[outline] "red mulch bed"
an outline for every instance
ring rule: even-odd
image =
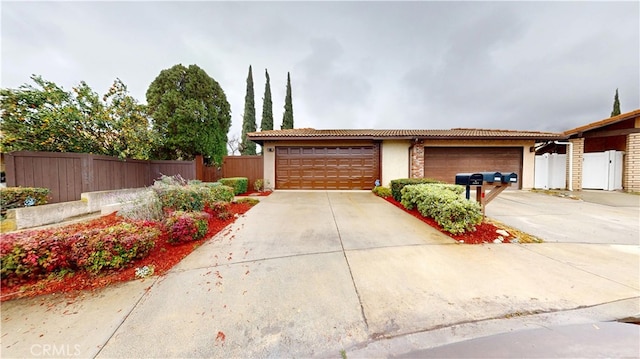
[[[443,230],[437,222],[433,218],[421,216],[417,209],[408,210],[399,202],[392,197],[386,197],[385,200],[415,217],[428,224],[442,233],[452,238],[461,243],[470,244],[475,244],[492,243],[499,236],[496,232],[499,228],[492,224],[485,221],[476,227],[476,231],[472,232],[467,232],[459,235],[455,235]],[[503,243],[510,243],[509,239],[511,236],[504,238]]]
[[[244,193],[236,196],[239,197],[249,197],[249,196],[253,197],[257,196],[261,197],[264,196],[268,196],[273,192],[271,191],[248,191]]]
[[[1,285],[0,290],[0,301],[56,293],[62,293],[73,297],[79,294],[81,290],[93,290],[105,287],[111,284],[135,279],[135,269],[145,266],[154,265],[154,275],[160,275],[164,274],[204,242],[218,233],[236,219],[235,215],[245,214],[252,206],[246,203],[232,203],[230,209],[232,215],[226,220],[219,219],[214,213],[209,221],[209,230],[204,238],[196,241],[181,243],[177,245],[167,243],[167,234],[163,233],[156,243],[155,247],[147,257],[133,262],[124,269],[107,271],[95,275],[82,271],[78,271],[72,275],[68,275],[63,278],[32,280],[28,282],[12,285]],[[113,225],[119,221],[115,213],[76,226],[88,226],[92,227]]]

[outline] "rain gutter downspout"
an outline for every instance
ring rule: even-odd
[[[569,174],[568,189],[569,191],[573,191],[572,180],[573,182],[573,143],[571,142],[554,141],[555,144],[564,145],[569,145]]]

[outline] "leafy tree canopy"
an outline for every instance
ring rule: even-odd
[[[168,69],[162,70],[149,87],[146,94],[148,110],[154,121],[154,126],[161,138],[157,153],[160,158],[192,160],[196,155],[201,154],[208,160],[218,164],[222,163],[223,156],[227,154],[227,135],[231,123],[230,106],[220,85],[202,69],[195,64],[188,67],[178,64]]]
[[[0,100],[2,135],[0,141],[0,147],[3,152],[24,150],[29,151],[71,152],[88,153],[142,159],[148,159],[155,137],[150,129],[145,107],[129,96],[125,85],[118,78],[102,99],[83,81],[69,93],[54,83],[34,74],[31,78],[34,84],[25,84],[16,89],[0,89]]]

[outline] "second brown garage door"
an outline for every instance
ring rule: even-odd
[[[424,167],[424,176],[428,178],[432,178],[451,183],[455,182],[455,176],[457,173],[490,171],[513,172],[518,174],[518,188],[520,188],[522,169],[522,147],[424,147],[425,160]]]
[[[370,146],[332,147],[276,147],[276,189],[372,189],[379,172],[379,156],[378,145]]]

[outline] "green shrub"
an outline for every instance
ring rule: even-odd
[[[26,207],[47,204],[49,193],[50,195],[50,190],[46,188],[28,187],[4,187],[0,189],[0,209],[3,216],[5,215],[7,209]]]
[[[169,234],[169,243],[175,244],[183,242],[187,242],[201,239],[208,232],[208,226],[209,214],[202,212],[191,212],[177,211],[172,213],[167,219],[165,224]]]
[[[200,186],[202,192],[205,205],[209,206],[214,203],[219,202],[231,202],[234,197],[234,189],[228,186],[219,184],[216,186]]]
[[[230,178],[223,178],[218,181],[224,185],[232,187],[234,190],[234,194],[237,195],[242,194],[247,192],[248,188],[248,178],[244,177],[234,177]]]
[[[397,201],[401,201],[402,196],[401,191],[404,186],[417,184],[432,183],[442,183],[442,182],[434,179],[424,178],[405,178],[401,179],[396,179],[391,181],[390,185],[393,198]]]
[[[158,229],[145,223],[132,221],[120,223],[102,228],[76,225],[40,230],[23,231],[4,234],[0,246],[0,276],[3,281],[21,281],[26,279],[39,278],[55,272],[68,270],[84,269],[94,273],[104,269],[112,269],[121,268],[133,260],[147,256],[162,232]]]
[[[377,186],[372,189],[372,192],[378,196],[384,198],[393,196],[390,188],[382,186]]]
[[[231,217],[232,215],[231,210],[231,206],[230,202],[216,202],[209,206],[210,212],[212,212],[220,219],[225,220]]]
[[[254,183],[254,190],[260,192],[262,192],[264,189],[264,181],[261,179],[257,179]]]
[[[234,189],[219,183],[205,183],[197,181],[191,181],[188,183],[179,177],[178,178],[165,176],[153,184],[152,188],[158,198],[161,208],[176,211],[202,211],[205,207],[221,201],[226,202],[232,201],[234,197]]]
[[[164,185],[157,186],[155,183],[153,189],[157,195],[163,209],[168,209],[176,211],[201,211],[204,209],[205,201],[204,196],[207,191],[201,190],[206,187],[194,186],[186,186]]]
[[[481,223],[483,218],[482,211],[480,204],[474,201],[467,200],[460,195],[464,191],[464,187],[455,185],[441,184],[420,184],[416,185],[408,185],[403,188],[401,201],[402,205],[409,209],[417,208],[421,215],[433,218],[444,230],[454,234],[459,234],[468,231],[474,231],[476,226]]]
[[[122,268],[134,260],[146,257],[155,246],[155,242],[161,233],[159,229],[149,226],[124,222],[113,226],[82,231],[69,238],[71,250],[70,255],[76,266],[92,273],[97,273],[104,269],[117,269]]]

